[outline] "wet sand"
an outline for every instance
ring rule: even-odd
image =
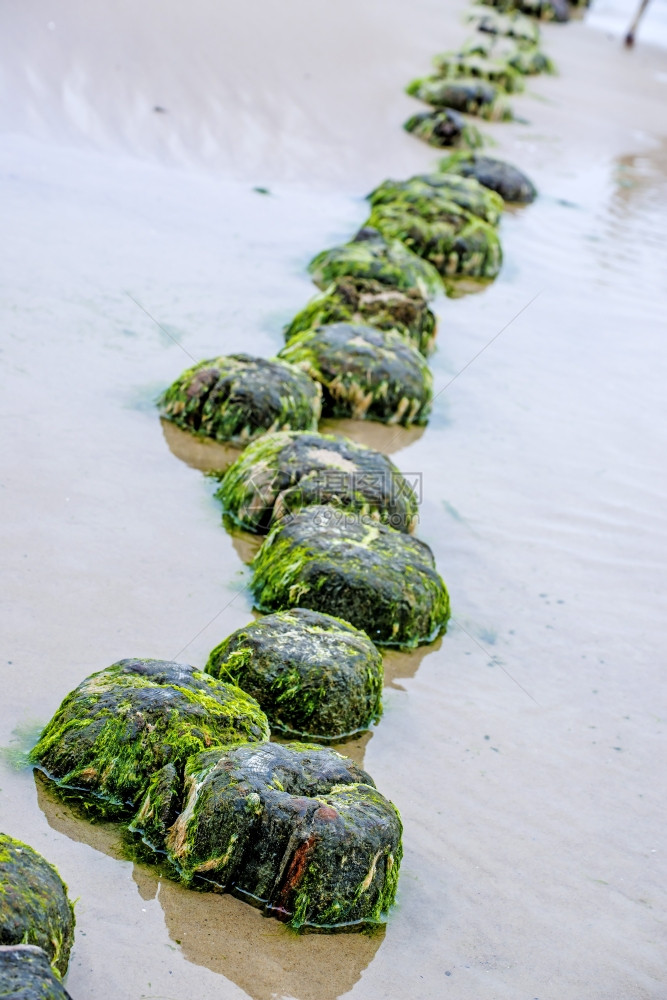
[[[664,717],[665,413],[665,233],[667,225],[667,54],[645,40],[628,54],[606,33],[578,23],[544,28],[544,42],[561,75],[533,80],[513,104],[527,124],[483,125],[501,154],[528,172],[541,192],[535,205],[505,215],[500,229],[506,260],[499,279],[481,294],[437,302],[441,330],[433,365],[438,395],[428,429],[388,447],[402,471],[424,477],[419,535],[431,545],[452,595],[454,620],[443,640],[412,655],[388,653],[385,715],[372,733],[348,747],[403,812],[406,850],[397,909],[378,936],[295,936],[233,898],[188,892],[124,857],[117,829],[83,823],[25,771],[0,770],[0,829],[27,841],[58,866],[77,902],[77,938],[67,983],[74,1000],[234,998],[469,1000],[642,1000],[665,997]],[[364,217],[362,195],[384,177],[426,169],[436,154],[399,128],[416,103],[401,93],[405,82],[427,70],[430,56],[465,36],[462,2],[287,4],[238,6],[195,0],[186,6],[35,0],[0,11],[0,46],[5,98],[0,114],[0,181],[6,220],[2,270],[4,439],[2,577],[4,641],[0,744],[20,743],[83,677],[123,656],[177,657],[200,666],[215,643],[251,618],[245,542],[226,535],[203,468],[209,459],[163,433],[152,400],[193,359],[244,349],[270,357],[282,344],[281,327],[314,291],[303,270],[311,254],[351,234]]]

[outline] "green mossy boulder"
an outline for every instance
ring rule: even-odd
[[[295,336],[279,355],[301,369],[311,378],[321,383],[323,391],[323,416],[339,418],[366,419],[409,427],[426,423],[430,413],[432,397],[432,376],[423,356],[397,333],[357,324],[338,323],[320,327]]]
[[[54,971],[61,977],[65,975],[74,938],[75,921],[73,908],[67,896],[67,889],[56,869],[31,847],[5,834],[0,834],[0,945],[12,945],[27,944],[36,946],[45,952]],[[0,979],[2,974],[3,963],[0,958]]]
[[[158,401],[161,415],[184,429],[201,436],[242,446],[264,433],[280,430],[316,430],[320,414],[321,403],[319,387],[300,372],[277,359],[254,358],[244,354],[236,354],[203,361],[186,370],[165,392]]]
[[[443,278],[464,276],[487,279],[496,278],[502,263],[502,249],[496,229],[481,219],[461,209],[451,211],[447,218],[436,206],[426,215],[407,203],[394,202],[375,206],[367,222],[383,231],[389,237],[400,239],[416,253],[428,260],[439,272]]]
[[[458,112],[447,108],[441,110],[416,113],[409,118],[403,125],[405,130],[433,146],[440,148],[457,147],[472,149],[482,146],[482,137],[478,130],[472,125],[468,125]]]
[[[133,813],[155,771],[167,765],[181,771],[190,755],[213,745],[268,739],[268,723],[258,704],[246,693],[188,665],[159,660],[125,659],[89,677],[65,698],[31,754],[31,759],[62,789],[75,794],[98,813],[116,818]]]
[[[376,644],[413,647],[432,641],[445,628],[449,613],[449,600],[446,588],[436,570],[432,553],[428,546],[413,537],[358,515],[342,515],[328,506],[305,508],[279,523],[267,537],[253,561],[252,587],[257,608],[268,613],[296,607],[304,607],[336,616],[365,631]]]
[[[253,532],[267,532],[274,522],[289,513],[309,505],[330,503],[345,510],[369,515],[400,530],[411,532],[416,525],[418,516],[417,500],[413,490],[390,459],[380,452],[341,437],[303,432],[283,432],[264,437],[250,445],[224,475],[216,496],[221,501],[225,514],[243,529]]]
[[[379,205],[396,204],[407,205],[429,220],[439,219],[465,222],[470,213],[495,226],[499,221],[504,205],[503,199],[494,192],[490,191],[473,178],[468,178],[455,174],[449,175],[441,172],[413,177],[405,181],[386,180],[367,197],[373,208]]]
[[[317,296],[302,310],[297,314],[285,330],[285,339],[287,343],[296,335],[312,328],[337,322],[360,323],[399,333],[423,354],[428,355],[433,347],[436,329],[436,318],[423,297],[415,287],[403,291],[374,280],[344,276],[335,280],[324,292]]]
[[[532,202],[537,194],[535,187],[527,176],[511,164],[488,157],[466,152],[457,152],[441,160],[438,165],[440,171],[447,175],[457,173],[466,178],[474,178],[485,187],[497,192],[506,202],[524,204]]]
[[[72,1000],[50,966],[48,957],[42,948],[27,944],[21,944],[12,946],[0,946],[0,1000]]]
[[[428,76],[413,80],[406,89],[407,93],[437,108],[443,108],[480,117],[492,121],[504,121],[511,120],[513,116],[512,111],[504,98],[501,90],[492,84],[478,79],[449,79],[437,76]],[[453,129],[451,116],[445,116],[441,128],[447,140],[452,134],[457,141],[464,132],[466,127],[464,122],[453,118]],[[456,142],[444,141],[441,145],[452,145]]]
[[[522,91],[524,87],[522,76],[502,58],[498,59],[477,55],[466,55],[459,52],[446,52],[433,57],[437,75],[451,79],[462,78],[470,78],[486,80],[501,88],[508,93],[516,93]]]
[[[187,766],[184,807],[165,837],[167,854],[185,882],[233,893],[298,930],[358,930],[383,922],[395,896],[402,851],[400,817],[395,807],[377,791],[370,777],[353,762],[330,749],[297,743],[287,744],[268,743],[205,752],[191,759]]]
[[[536,22],[529,17],[517,12],[503,14],[498,11],[478,6],[474,6],[467,19],[474,24],[478,31],[495,36],[512,38],[521,42],[537,45],[540,39],[540,30]]]
[[[570,18],[570,12],[571,4],[566,0],[479,0],[484,4],[495,8],[504,13],[518,12],[546,21],[567,22]]]
[[[365,228],[351,242],[320,253],[310,262],[308,269],[316,285],[324,290],[339,277],[349,276],[361,279],[370,279],[405,291],[413,289],[426,299],[432,298],[443,290],[439,275],[428,263],[415,255],[398,240],[387,240],[376,230]]]
[[[272,728],[297,738],[320,741],[341,740],[364,730],[379,719],[382,709],[383,667],[381,654],[365,633],[338,618],[303,608],[296,608],[259,619],[238,630],[213,649],[205,669],[219,679],[236,684],[255,697],[267,715]]]

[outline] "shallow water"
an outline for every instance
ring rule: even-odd
[[[412,998],[423,1000],[658,998],[665,997],[664,708],[665,420],[665,232],[667,224],[667,54],[649,44],[649,20],[631,54],[605,31],[579,23],[544,28],[544,42],[561,75],[535,80],[512,102],[528,124],[483,125],[499,153],[529,172],[542,192],[537,203],[503,218],[504,267],[498,280],[479,295],[437,302],[441,331],[433,365],[438,395],[428,429],[401,437],[375,425],[347,429],[390,452],[402,471],[423,476],[420,536],[430,543],[451,591],[454,615],[447,637],[413,654],[389,653],[385,715],[373,733],[346,745],[403,813],[406,850],[398,905],[378,936],[294,936],[236,899],[188,892],[124,858],[116,829],[82,822],[26,772],[0,771],[0,829],[26,840],[58,865],[77,903],[77,938],[67,985],[75,1000],[103,998]],[[234,5],[204,0],[178,5],[29,0],[0,10],[4,91],[0,180],[6,220],[3,247],[3,576],[5,647],[0,745],[29,722],[43,723],[82,677],[124,656],[176,657],[201,666],[214,643],[250,619],[246,540],[228,536],[202,469],[210,456],[163,432],[152,400],[191,360],[240,349],[271,356],[282,346],[281,327],[314,291],[303,270],[312,253],[350,235],[365,216],[360,197],[386,175],[404,176],[433,162],[434,152],[399,129],[415,103],[400,92],[436,52],[464,37],[461,3],[379,1]]]

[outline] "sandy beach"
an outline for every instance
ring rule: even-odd
[[[77,935],[66,985],[74,1000],[336,1000],[661,1000],[667,995],[666,938],[664,597],[667,548],[666,406],[667,62],[665,1],[654,0],[633,52],[618,41],[635,4],[609,0],[585,20],[543,27],[543,44],[560,73],[530,79],[525,94],[511,97],[520,121],[482,125],[492,155],[510,160],[532,177],[541,194],[533,206],[507,211],[500,226],[505,261],[499,278],[481,294],[440,300],[433,418],[423,431],[397,432],[374,424],[342,427],[357,439],[390,452],[399,469],[423,482],[418,534],[431,546],[451,593],[453,617],[445,637],[412,653],[387,653],[385,715],[372,732],[340,748],[362,763],[403,816],[405,851],[396,910],[378,935],[296,936],[235,898],[192,892],[127,859],[117,828],[83,821],[30,772],[0,762],[0,830],[26,841],[57,865],[76,902]],[[400,127],[418,105],[402,89],[468,34],[463,0],[248,3],[23,0],[0,8],[0,182],[5,221],[2,257],[2,597],[3,649],[0,746],[25,747],[71,689],[90,673],[127,656],[162,657],[203,666],[210,648],[253,617],[247,564],[253,544],[225,533],[211,483],[200,473],[221,455],[161,426],[153,400],[193,360],[239,351],[272,357],[283,344],[282,328],[315,292],[304,267],[315,252],[350,237],[366,216],[365,194],[383,179],[427,170],[438,155]]]

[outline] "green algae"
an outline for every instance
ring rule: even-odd
[[[336,616],[365,631],[376,644],[413,647],[430,642],[445,628],[449,615],[449,599],[445,585],[435,569],[433,555],[427,545],[410,536],[357,515],[341,515],[327,506],[307,508],[279,523],[267,537],[253,561],[252,589],[258,609],[271,613],[301,606]]]
[[[31,847],[5,834],[0,834],[0,945],[30,944],[43,949],[55,973],[61,977],[65,975],[74,938],[75,921],[73,908],[67,897],[67,889],[56,869]]]
[[[540,39],[540,31],[538,25],[529,17],[517,11],[505,14],[495,10],[482,7],[473,7],[468,17],[469,21],[475,24],[478,31],[496,36],[507,37],[526,43],[537,45]]]
[[[412,177],[405,181],[385,180],[368,197],[372,207],[388,204],[400,204],[408,206],[429,220],[439,219],[465,222],[471,213],[492,225],[498,224],[504,205],[503,200],[498,194],[487,189],[475,179],[455,174],[450,175],[440,172]]]
[[[189,755],[216,744],[268,739],[268,721],[256,702],[240,689],[215,680],[190,666],[167,661],[125,659],[89,677],[66,697],[31,753],[31,760],[61,789],[78,795],[92,811],[116,819],[132,813],[155,772],[168,764],[181,771]]]
[[[438,166],[439,170],[448,175],[456,173],[464,177],[475,178],[479,183],[496,192],[508,203],[528,204],[534,200],[537,193],[535,187],[528,177],[511,164],[474,153],[461,151],[440,160]]]
[[[298,313],[285,329],[285,339],[287,343],[298,334],[318,326],[339,322],[360,323],[399,333],[424,355],[428,355],[433,347],[436,329],[436,318],[423,297],[415,287],[403,291],[372,279],[358,279],[351,276],[344,276],[337,279]]]
[[[213,649],[205,669],[217,678],[236,684],[257,700],[269,719],[271,728],[301,739],[322,741],[341,740],[364,730],[379,719],[382,709],[383,667],[381,655],[366,634],[340,619],[303,608],[295,609],[267,616],[236,631]]]
[[[432,398],[432,376],[423,356],[397,333],[357,324],[335,323],[296,335],[282,350],[279,355],[301,369],[311,378],[321,383],[323,391],[323,416],[330,417],[374,420],[389,424],[399,424],[406,427],[425,424],[430,413]]]
[[[224,475],[215,496],[221,501],[224,513],[243,529],[253,532],[266,532],[276,520],[295,510],[308,505],[326,503],[373,517],[400,530],[412,531],[416,525],[418,510],[414,492],[391,460],[380,452],[340,437],[302,432],[284,432],[267,435],[250,445]]]
[[[267,743],[206,751],[190,759],[186,770],[183,810],[165,833],[163,847],[184,883],[231,892],[299,930],[359,930],[383,922],[394,900],[402,852],[400,815],[394,806],[377,791],[371,779],[357,764],[328,748],[299,743],[286,744]]]
[[[437,75],[451,79],[464,78],[469,78],[486,80],[509,93],[519,93],[525,88],[521,74],[503,59],[477,55],[468,55],[457,52],[446,52],[435,56],[433,61]]]
[[[554,62],[534,44],[493,36],[484,37],[479,35],[464,44],[461,54],[467,56],[476,55],[489,59],[504,61],[521,75],[536,75],[542,73],[554,74],[556,70]]]
[[[10,1000],[72,1000],[56,975],[50,967],[48,957],[41,947],[25,944],[10,946],[0,945],[0,999]]]
[[[477,79],[449,79],[438,76],[428,76],[414,79],[406,88],[407,93],[437,108],[442,108],[479,117],[491,121],[507,121],[513,118],[512,110],[505,99],[503,91],[489,82]],[[457,128],[454,134],[457,140],[465,134],[470,140],[470,131],[466,132],[465,123],[453,119]],[[446,116],[443,122],[451,124],[451,116]],[[467,144],[480,145],[476,138],[474,143]],[[447,142],[442,145],[453,145]]]
[[[404,124],[403,129],[437,148],[456,147],[471,149],[477,148],[483,144],[481,133],[474,126],[466,124],[464,119],[455,111],[448,108],[444,108],[440,110],[413,114]]]
[[[315,430],[321,413],[320,388],[300,372],[277,359],[254,358],[244,354],[235,354],[200,362],[183,372],[158,400],[161,416],[196,435],[243,446],[261,434],[279,430]]]
[[[406,291],[415,288],[426,300],[443,291],[439,275],[428,263],[414,254],[398,240],[386,240],[378,231],[364,228],[353,241],[338,247],[323,251],[314,257],[307,268],[315,284],[323,290],[339,277],[350,276],[359,279],[369,279]]]
[[[436,209],[426,215],[406,203],[391,202],[373,207],[368,222],[389,236],[400,239],[415,252],[427,259],[439,272],[443,278],[462,276],[489,279],[496,278],[502,263],[502,253],[500,241],[495,228],[477,217],[460,209],[446,217]]]

